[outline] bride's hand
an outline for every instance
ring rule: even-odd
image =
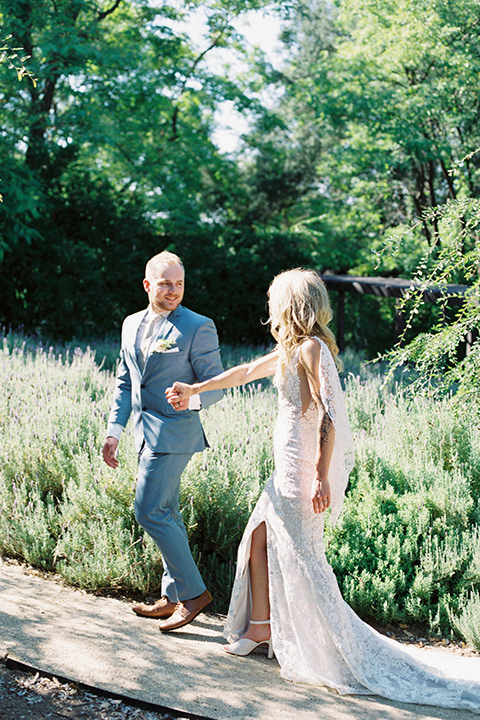
[[[317,477],[313,484],[312,493],[312,501],[314,513],[319,514],[325,511],[330,506],[331,500],[331,494],[328,479]]]
[[[188,400],[194,393],[191,385],[177,381],[170,387],[165,390],[166,397],[168,401],[176,410],[179,404],[183,407],[184,401],[188,401]]]

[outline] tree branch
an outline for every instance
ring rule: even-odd
[[[417,214],[421,222],[425,237],[429,246],[432,246],[432,235],[425,216],[425,211],[428,207],[427,200],[425,194],[425,172],[422,163],[418,166],[413,162],[414,177],[417,188],[417,192],[412,192],[412,197]]]
[[[437,206],[437,202],[435,190],[435,166],[432,160],[429,160],[428,165],[428,183],[431,207],[435,208]],[[436,238],[439,236],[438,227],[438,219],[435,213],[433,216],[433,223],[435,236]]]
[[[452,174],[448,170],[445,164],[445,162],[441,156],[439,160],[443,176],[448,186],[450,195],[453,201],[457,198],[453,179]]]
[[[172,142],[178,138],[177,129],[177,123],[179,111],[179,101],[185,90],[188,81],[198,65],[208,52],[217,47],[227,28],[229,23],[229,19],[226,19],[224,25],[210,45],[195,58],[191,66],[185,76],[176,99],[174,110],[171,123],[172,131],[172,136],[168,139]]]
[[[98,14],[97,19],[99,21],[101,21],[114,12],[119,6],[122,1],[123,0],[116,0],[116,1],[112,7]]]
[[[475,195],[475,188],[473,180],[470,159],[468,156],[465,159],[465,163],[467,171],[467,179],[470,192],[472,196]],[[458,124],[456,128],[460,141],[463,147],[465,146],[463,135],[461,128]]]

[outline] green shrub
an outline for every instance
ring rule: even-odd
[[[457,616],[453,616],[453,623],[460,634],[465,640],[476,648],[480,648],[480,593],[473,591],[463,606],[462,612]]]
[[[468,589],[480,586],[478,519],[478,473],[480,469],[480,450],[477,429],[453,412],[451,399],[434,400],[424,396],[411,397],[396,385],[391,393],[381,386],[381,377],[362,381],[351,377],[347,382],[347,396],[356,445],[356,465],[352,474],[342,519],[334,532],[329,531],[328,557],[336,573],[345,598],[361,615],[374,617],[376,621],[418,623],[437,633],[455,633],[460,628],[450,619],[469,604]]]
[[[385,387],[380,369],[371,370],[347,355],[346,394],[356,448],[356,458],[342,516],[336,528],[326,525],[327,553],[347,602],[363,617],[373,617],[380,622],[417,623],[433,632],[460,636],[480,649],[480,546],[479,517],[480,439],[473,411],[466,400],[461,413],[449,398],[409,397],[397,382]],[[134,520],[133,502],[137,460],[130,427],[120,445],[120,468],[114,472],[100,460],[114,381],[112,373],[97,367],[94,348],[60,353],[8,335],[0,357],[0,553],[61,574],[70,583],[94,591],[120,591],[134,596],[159,593],[162,569],[158,551]],[[216,610],[226,611],[235,570],[236,551],[248,517],[273,467],[273,437],[277,400],[270,381],[227,392],[225,399],[201,413],[211,448],[193,458],[183,477],[181,503],[193,553],[217,602]],[[253,350],[226,348],[226,366],[251,357]]]

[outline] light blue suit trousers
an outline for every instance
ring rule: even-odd
[[[172,603],[196,597],[204,592],[206,588],[200,573],[194,561],[189,547],[187,534],[179,508],[180,478],[192,454],[153,453],[145,444],[139,455],[139,463],[135,499],[135,514],[137,521],[150,535],[161,552],[164,566],[164,573],[162,579],[162,596],[168,597]]]

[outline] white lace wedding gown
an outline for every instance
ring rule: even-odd
[[[380,634],[361,620],[343,600],[334,574],[326,559],[323,540],[324,516],[312,513],[311,493],[317,438],[317,410],[313,403],[302,413],[297,349],[283,375],[277,374],[275,381],[279,395],[279,412],[274,438],[275,471],[266,486],[247,525],[238,553],[237,572],[224,633],[229,642],[237,640],[247,630],[251,609],[249,562],[252,531],[264,520],[267,530],[271,627],[273,648],[284,678],[305,683],[325,685],[343,694],[377,694],[396,701],[466,709],[480,714],[480,658],[470,658],[406,647]],[[353,447],[339,379],[331,354],[323,341],[318,340],[321,344],[320,376],[322,401],[335,426],[335,445],[329,475],[332,494],[332,514],[334,521],[340,513],[349,473],[353,465]]]

